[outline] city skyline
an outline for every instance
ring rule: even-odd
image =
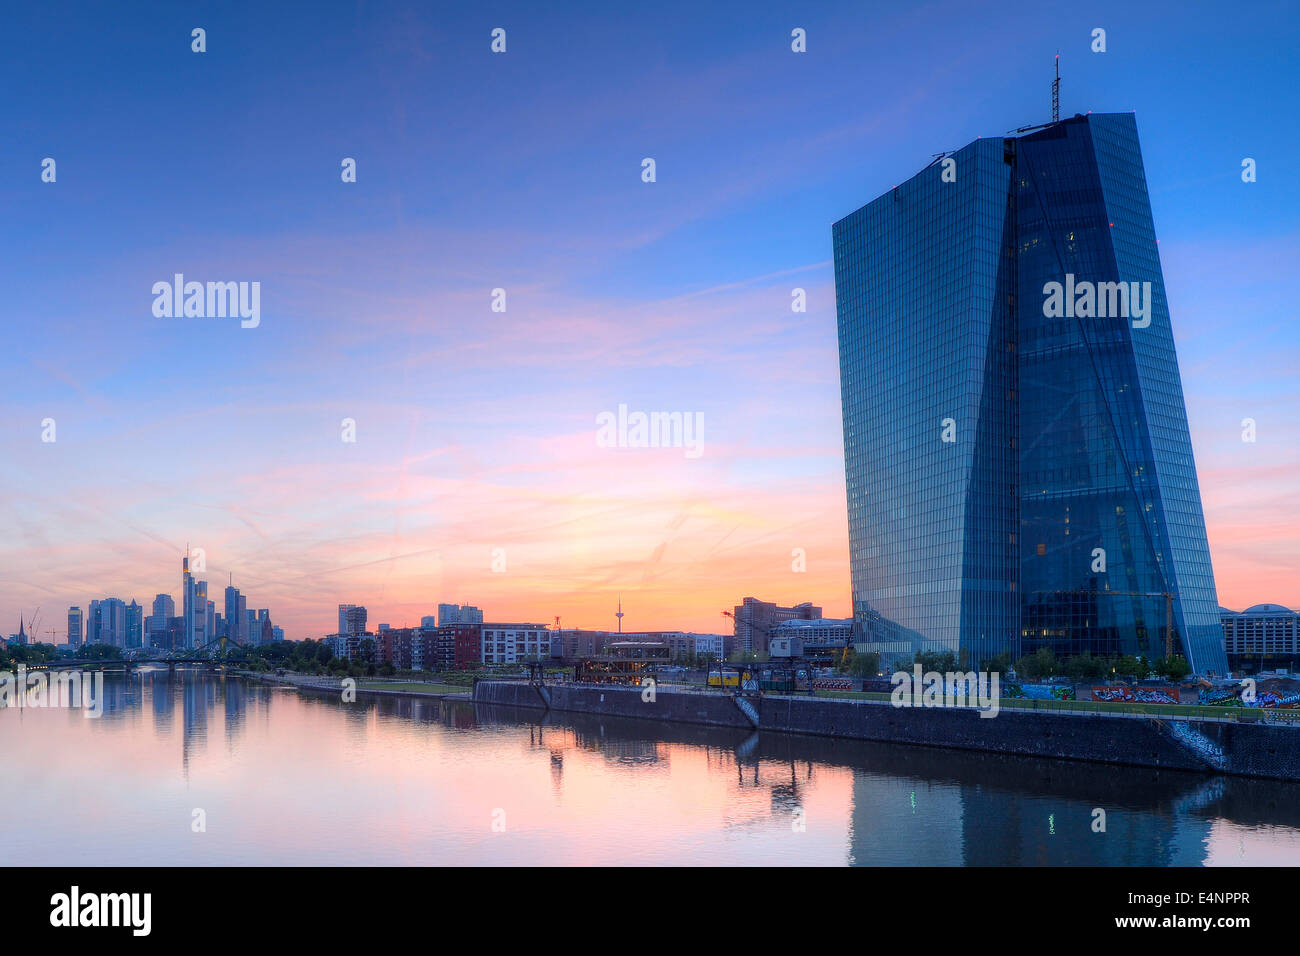
[[[1106,6],[969,13],[954,3],[889,13],[889,44],[864,12],[726,15],[670,5],[631,36],[613,15],[593,11],[576,37],[537,12],[509,12],[510,52],[489,60],[486,21],[465,13],[407,15],[399,25],[360,22],[345,54],[314,19],[269,10],[207,14],[208,53],[190,53],[187,22],[131,11],[58,25],[42,9],[16,13],[32,43],[0,68],[18,90],[39,70],[48,80],[14,103],[16,141],[0,162],[11,200],[9,329],[16,344],[0,361],[14,389],[0,451],[10,461],[0,611],[6,633],[39,605],[46,620],[110,594],[148,606],[191,540],[205,550],[212,587],[232,570],[294,639],[329,633],[338,602],[365,604],[376,621],[413,625],[443,600],[468,600],[498,618],[608,628],[621,594],[629,628],[727,629],[721,613],[747,594],[783,604],[812,601],[837,618],[851,614],[830,223],[924,167],[935,150],[1048,119],[1052,54],[1061,49],[1063,114],[1137,110],[1220,603],[1236,610],[1267,601],[1300,607],[1300,487],[1292,301],[1286,278],[1300,246],[1285,168],[1299,136],[1255,90],[1295,73],[1273,16],[1212,17]],[[150,287],[180,272],[199,280],[260,281],[261,325],[155,317]],[[704,453],[599,446],[597,417],[621,406],[702,414]],[[106,56],[154,60],[156,84],[92,71]],[[802,60],[789,49],[790,27],[804,27],[816,56]],[[194,117],[201,136],[165,128],[158,116]],[[1108,52],[1090,53],[1089,32],[1107,27]],[[906,51],[920,46],[938,66],[918,71]],[[44,156],[59,160],[57,183],[39,181]],[[357,158],[357,183],[339,182],[342,158]],[[641,181],[642,157],[657,158],[657,182]],[[89,122],[79,106],[90,95],[105,107]],[[1258,181],[1241,181],[1243,158],[1258,161]],[[791,312],[792,289],[806,290],[807,313]],[[507,290],[507,312],[491,311],[493,289]],[[342,420],[355,421],[357,442],[340,441]],[[57,422],[57,441],[41,442],[44,419]],[[1243,419],[1257,423],[1256,441],[1242,442]],[[590,55],[577,65],[566,51],[577,41]]]

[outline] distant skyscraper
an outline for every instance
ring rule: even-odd
[[[363,606],[342,603],[339,607],[339,635],[357,635],[366,633],[367,609]]]
[[[126,638],[126,604],[116,597],[92,601],[89,608],[86,625],[87,643],[107,644],[118,647],[124,647]]]
[[[161,641],[156,646],[173,650],[183,649],[185,634],[185,620],[183,616],[176,616],[168,620],[166,633],[160,632],[158,636]]]
[[[241,616],[243,623],[241,630],[244,643],[255,645],[260,642],[260,626],[257,620],[257,614],[255,609],[247,609],[244,605],[247,598],[241,594]]]
[[[176,616],[174,599],[168,594],[161,593],[156,595],[153,604],[153,616],[160,621],[160,625],[159,629],[165,629],[166,623],[166,619]]]
[[[239,612],[241,595],[238,589],[231,583],[224,591],[224,608],[225,636],[229,639],[237,642],[241,641],[240,626],[241,618]]]
[[[438,626],[452,624],[483,624],[483,612],[475,606],[440,603],[438,607]]]
[[[185,649],[193,649],[196,645],[196,582],[190,570],[188,550],[183,560],[182,591],[182,615],[185,630],[184,643]]]
[[[73,647],[80,646],[84,641],[83,626],[83,612],[79,606],[70,606],[68,612],[67,643]]]
[[[980,138],[833,225],[854,617],[874,643],[967,652],[974,664],[1004,651],[1164,655],[1165,594],[1171,595],[1176,643],[1198,673],[1227,671],[1198,484],[1136,127],[1132,114],[1091,114],[1055,122],[1019,137]]]
[[[143,607],[133,599],[124,609],[124,636],[123,647],[134,649],[143,647]]]
[[[126,620],[127,604],[120,599],[110,598],[103,602],[106,609],[106,619],[109,624],[110,643],[118,647],[125,647],[127,634],[126,627]]]
[[[266,608],[247,611],[248,633],[247,643],[256,646],[266,643],[271,639],[269,612]]]
[[[196,581],[194,591],[194,647],[204,647],[210,640],[208,625],[210,603],[208,599],[208,581]]]
[[[148,619],[149,643],[154,646],[161,646],[160,639],[155,639],[155,635],[162,635],[167,633],[169,626],[169,620],[175,616],[175,602],[170,595],[161,593],[156,595],[152,605],[152,613]]]
[[[437,627],[436,617],[432,615],[421,617],[421,629],[432,629]]]

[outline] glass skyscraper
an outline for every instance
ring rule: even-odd
[[[69,606],[68,613],[67,643],[74,648],[80,646],[83,642],[83,612],[79,606]]]
[[[1227,671],[1201,504],[1135,122],[1131,114],[1092,114],[1059,121],[1020,136],[980,138],[833,225],[854,613],[869,642],[964,653],[972,665],[1004,651],[1164,655],[1167,613],[1172,620],[1173,644],[1199,673]]]

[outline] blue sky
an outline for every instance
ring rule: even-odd
[[[0,373],[10,385],[0,432],[8,539],[0,547],[0,629],[36,605],[58,610],[110,594],[145,601],[176,586],[185,539],[204,546],[214,582],[231,573],[297,637],[325,632],[340,600],[370,604],[373,620],[414,621],[440,600],[474,600],[499,614],[607,626],[616,594],[632,593],[639,626],[725,627],[715,611],[751,593],[772,600],[810,600],[849,613],[830,224],[927,164],[934,153],[1049,118],[1052,57],[1061,52],[1063,113],[1136,110],[1223,604],[1300,603],[1296,312],[1290,281],[1297,271],[1297,14],[1293,4],[652,4],[209,4],[59,5],[5,10],[0,61],[6,135],[0,159],[5,299]],[[618,405],[703,412],[709,450],[702,459],[597,455],[594,416]],[[150,288],[178,271],[195,280],[260,280],[263,323],[155,319]],[[790,313],[790,289],[808,289],[808,313]],[[358,421],[358,443],[339,442],[341,418]],[[494,548],[512,555],[507,574],[488,570]],[[1241,418],[1258,420],[1258,442],[1240,442]],[[341,158],[357,159],[357,183],[340,182]],[[492,28],[507,30],[507,53],[489,52]],[[792,548],[808,552],[808,572],[791,574]],[[487,307],[495,287],[508,290],[505,315]],[[792,28],[807,30],[807,53],[790,52]],[[191,28],[207,30],[207,53],[191,52]],[[45,156],[57,159],[57,183],[39,181]],[[56,419],[58,442],[39,442],[44,417]],[[1242,158],[1258,161],[1258,182],[1241,182]],[[657,182],[640,181],[642,158],[656,159]],[[1090,52],[1095,27],[1106,29],[1106,53]]]

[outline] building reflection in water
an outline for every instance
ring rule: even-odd
[[[450,839],[482,852],[470,826],[447,831],[447,819],[477,819],[483,812],[477,801],[514,798],[527,803],[511,811],[513,820],[532,812],[558,840],[600,833],[587,855],[653,852],[657,845],[709,846],[728,860],[901,865],[1199,865],[1207,861],[1248,862],[1269,845],[1300,846],[1300,810],[1286,783],[819,738],[412,698],[363,697],[344,705],[339,694],[275,688],[199,669],[142,668],[129,676],[108,676],[104,686],[104,718],[92,732],[131,735],[138,726],[174,755],[181,777],[211,785],[213,768],[229,774],[251,758],[286,780],[281,790],[289,799],[359,761],[411,793],[410,814],[426,813],[436,831],[425,838],[430,853]],[[607,801],[640,803],[643,837],[608,831],[618,816]],[[294,761],[265,764],[269,754],[282,752],[286,733],[305,743],[322,734],[321,746],[290,750]],[[396,835],[422,825],[417,815],[394,823]],[[505,784],[480,784],[490,764]],[[208,754],[209,734],[219,734],[227,746]],[[256,785],[250,775],[232,799]],[[407,844],[394,836],[393,854]],[[1104,812],[1104,833],[1095,825]]]
[[[155,732],[162,734],[171,733],[175,708],[176,686],[168,677],[166,671],[151,669],[139,673],[144,691],[144,695],[150,699]]]

